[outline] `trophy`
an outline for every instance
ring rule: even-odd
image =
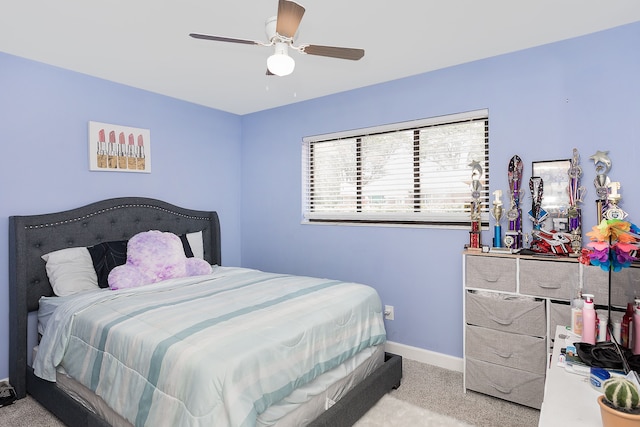
[[[617,205],[622,196],[617,192],[620,190],[621,186],[620,182],[612,182],[609,184],[610,192],[608,198],[609,202],[603,214],[603,217],[608,220],[612,219],[623,220],[629,215]]]
[[[596,177],[594,180],[594,185],[596,188],[596,202],[597,222],[599,225],[603,218],[603,214],[607,209],[610,181],[607,175],[611,168],[611,161],[608,156],[608,151],[598,151],[589,158],[594,160],[596,171]]]
[[[494,230],[493,247],[498,248],[502,248],[502,234],[500,222],[503,216],[503,206],[501,198],[502,196],[502,190],[496,190],[493,192],[494,198],[493,202],[493,207],[491,211],[492,216],[495,220]]]
[[[580,256],[582,246],[581,215],[581,210],[578,206],[578,203],[582,203],[586,191],[585,187],[580,186],[580,178],[582,174],[582,170],[579,164],[579,157],[578,150],[574,147],[570,167],[568,170],[569,182],[569,206],[568,210],[569,228],[569,233],[571,237],[571,246],[573,253],[569,256]]]
[[[522,249],[522,211],[520,207],[520,193],[523,169],[522,159],[515,154],[510,161],[508,167],[508,178],[510,194],[510,208],[507,212],[508,226],[508,231],[505,232],[505,245],[510,249]]]
[[[472,161],[469,165],[472,169],[471,193],[472,199],[470,206],[471,226],[469,248],[477,249],[481,247],[481,229],[480,225],[481,221],[481,204],[480,200],[482,187],[480,180],[482,173],[482,168],[478,161]]]

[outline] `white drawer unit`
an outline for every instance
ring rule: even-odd
[[[557,325],[569,325],[571,315],[569,302],[578,289],[594,294],[596,303],[605,306],[608,301],[608,274],[597,267],[580,265],[575,258],[557,258],[469,252],[463,254],[464,275],[464,388],[540,409],[543,398],[546,367],[553,338]],[[612,287],[612,305],[624,307],[636,297],[640,297],[640,268],[633,267],[614,274],[614,283]]]

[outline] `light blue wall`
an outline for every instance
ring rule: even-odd
[[[587,223],[595,222],[593,189],[594,167],[588,157],[598,150],[609,150],[613,165],[611,178],[622,182],[623,207],[633,214],[640,211],[640,194],[635,188],[640,137],[640,55],[637,48],[640,31],[639,23],[601,33],[241,117],[0,53],[0,144],[4,166],[0,170],[0,276],[6,279],[0,282],[0,379],[8,376],[8,315],[7,216],[64,210],[105,198],[132,195],[154,197],[197,209],[217,209],[221,216],[224,264],[358,281],[376,286],[385,303],[396,306],[396,320],[386,323],[391,341],[456,356],[462,355],[461,249],[468,239],[467,231],[409,228],[316,226],[301,225],[301,139],[305,136],[485,108],[490,110],[491,156],[491,190],[506,189],[506,166],[515,153],[525,161],[525,182],[529,178],[531,161],[567,158],[575,146],[582,153],[583,181],[589,192],[584,208]],[[152,174],[88,172],[87,133],[89,120],[151,129]],[[483,233],[484,243],[490,243],[490,232]]]
[[[223,262],[229,265],[240,265],[240,146],[241,124],[239,116],[203,107],[0,53],[0,183],[0,314],[0,379],[8,377],[8,216],[32,214],[65,210],[110,197],[139,196],[159,198],[174,204],[197,209],[218,210],[222,225]],[[88,124],[89,120],[150,129],[152,174],[101,172],[88,172]]]
[[[485,108],[490,113],[490,191],[507,188],[507,164],[513,155],[518,154],[525,163],[525,184],[531,175],[531,162],[569,158],[575,146],[582,155],[583,183],[589,191],[583,208],[587,231],[595,224],[594,187],[595,167],[589,157],[599,150],[608,150],[613,164],[609,177],[622,183],[622,207],[631,213],[631,219],[640,222],[640,193],[637,189],[640,136],[640,22],[608,31],[305,102],[242,117],[242,156],[243,174],[242,201],[242,262],[244,266],[299,274],[317,275],[368,283],[377,288],[385,304],[395,305],[395,320],[387,323],[389,340],[455,356],[462,356],[462,291],[461,252],[468,239],[467,230],[451,230],[313,225],[301,225],[301,138],[307,136]],[[487,231],[482,235],[484,244],[490,244],[492,234]],[[525,231],[530,231],[531,223],[525,220]]]

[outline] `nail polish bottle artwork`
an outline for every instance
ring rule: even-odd
[[[100,129],[98,134],[97,155],[97,168],[107,168],[107,158],[105,137],[105,133],[104,129]]]

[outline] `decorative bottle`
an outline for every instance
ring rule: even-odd
[[[633,327],[633,319],[634,309],[632,303],[628,303],[627,308],[622,320],[621,327],[621,341],[620,345],[625,348],[630,348],[630,339],[634,336],[632,331]]]
[[[617,343],[621,343],[621,324],[620,320],[615,320],[613,323],[613,336]]]
[[[633,329],[632,350],[634,354],[640,354],[640,299],[635,299],[635,306],[633,318],[633,325],[634,325]]]
[[[596,312],[598,325],[597,336],[597,341],[600,342],[609,341],[608,324],[608,318],[606,314]]]
[[[591,294],[582,294],[585,299],[582,312],[583,322],[582,341],[586,343],[592,344],[592,345],[596,343],[596,315],[594,307],[594,296]]]
[[[580,336],[582,335],[583,325],[583,320],[582,316],[583,304],[584,300],[581,298],[576,298],[572,300],[571,316],[572,314],[572,323],[571,325],[573,334]]]

